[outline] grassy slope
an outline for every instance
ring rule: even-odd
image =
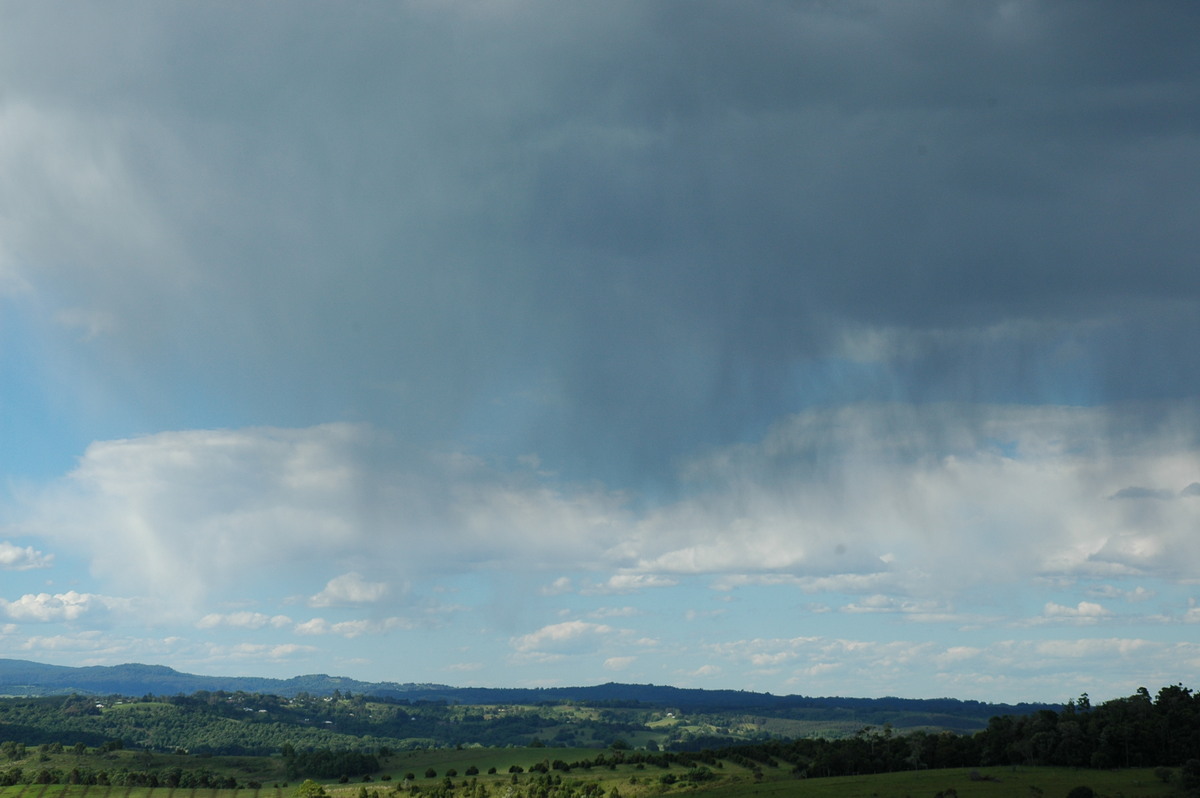
[[[903,798],[907,796],[927,798],[953,787],[961,798],[1062,798],[1074,787],[1084,785],[1092,787],[1099,796],[1130,798],[1165,798],[1178,794],[1175,789],[1155,778],[1150,768],[1118,771],[1092,771],[1061,768],[984,768],[976,771],[982,776],[993,776],[999,781],[973,781],[970,770],[962,769],[909,772],[850,777],[833,777],[801,781],[785,780],[724,784],[696,794],[698,798],[782,798],[800,795],[809,798]]]
[[[687,770],[678,765],[665,769],[649,765],[640,770],[631,765],[554,772],[565,782],[600,782],[605,795],[615,786],[623,798],[692,794],[696,798],[788,798],[799,795],[815,798],[874,798],[930,796],[953,787],[961,798],[1037,798],[1061,798],[1073,787],[1086,783],[1103,796],[1130,798],[1164,798],[1178,794],[1171,785],[1162,784],[1149,769],[1098,771],[1057,768],[980,768],[977,773],[996,781],[972,780],[970,770],[942,770],[800,780],[792,779],[785,768],[764,768],[760,782],[751,771],[726,761],[716,772],[719,780],[696,787],[679,783],[664,789],[658,778],[668,772],[680,778]],[[292,798],[298,779],[285,787],[281,760],[277,757],[199,757],[155,754],[148,759],[142,752],[121,751],[106,755],[90,754],[78,758],[72,753],[55,754],[42,761],[35,752],[22,761],[0,764],[0,770],[16,764],[28,771],[46,767],[67,771],[76,766],[111,769],[205,768],[216,774],[233,775],[241,782],[258,781],[265,786],[260,790],[162,789],[60,785],[19,785],[0,788],[0,798]],[[510,764],[525,768],[542,761],[592,759],[598,751],[584,748],[466,748],[399,752],[387,758],[371,782],[325,783],[333,798],[356,798],[363,787],[382,798],[395,797],[397,788],[405,787],[404,774],[413,772],[415,785],[425,790],[440,784],[449,768],[458,771],[452,782],[457,786],[472,778],[464,774],[472,765],[480,770],[477,778],[494,798],[502,798],[511,783]],[[529,785],[531,773],[518,775],[520,785]],[[435,778],[423,776],[428,767],[438,771]],[[494,767],[498,773],[488,776],[487,770]]]
[[[930,771],[796,781],[788,778],[768,778],[756,783],[748,773],[733,774],[730,779],[704,789],[674,787],[662,793],[653,778],[631,785],[627,773],[582,776],[580,780],[600,779],[606,791],[616,785],[623,796],[689,794],[697,798],[782,798],[800,795],[811,798],[903,798],[907,796],[932,796],[951,787],[963,798],[1020,798],[1042,795],[1046,798],[1058,798],[1082,783],[1092,787],[1101,796],[1132,798],[1165,798],[1178,794],[1169,786],[1158,781],[1148,769],[1121,771],[1080,771],[1056,768],[981,769],[980,775],[996,777],[999,781],[974,781],[967,770]],[[297,785],[286,787],[267,786],[260,790],[158,789],[55,785],[22,785],[0,788],[0,798],[290,798]],[[333,798],[355,798],[361,785],[384,796],[392,795],[396,782],[326,786]],[[488,784],[492,795],[502,795],[511,778],[506,774],[493,777],[480,777],[480,781]],[[468,760],[443,759],[422,761],[423,767],[460,765]],[[439,780],[416,779],[419,786]]]

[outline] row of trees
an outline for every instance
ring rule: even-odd
[[[377,755],[356,751],[321,749],[298,751],[290,744],[284,746],[281,752],[285,763],[285,767],[289,778],[294,778],[301,775],[324,779],[365,775],[377,772],[381,768]]]
[[[621,792],[613,786],[606,795],[600,782],[564,781],[559,774],[533,775],[524,783],[515,782],[505,785],[503,792],[504,798],[606,798],[621,798]],[[438,783],[427,787],[409,783],[407,791],[410,796],[425,798],[492,798],[492,794],[486,783],[473,779],[456,785],[447,778]],[[361,788],[357,798],[379,798],[379,793]],[[309,788],[306,795],[302,784],[300,798],[324,798]]]
[[[172,768],[161,771],[155,770],[104,769],[74,768],[68,771],[57,768],[24,769],[14,766],[0,773],[0,786],[10,786],[20,784],[69,784],[124,787],[209,788],[218,789],[233,789],[241,787],[258,790],[262,785],[257,782],[240,783],[233,776],[222,776],[203,769],[191,770]]]

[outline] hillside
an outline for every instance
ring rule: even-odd
[[[156,696],[185,695],[201,691],[259,693],[291,698],[304,694],[327,697],[336,691],[407,702],[440,702],[464,705],[530,705],[571,702],[612,707],[670,707],[693,713],[755,712],[772,715],[805,713],[836,717],[861,717],[868,722],[910,726],[926,725],[963,730],[982,728],[990,717],[1002,714],[1026,714],[1043,709],[1055,709],[1060,705],[1040,704],[996,704],[947,698],[925,699],[782,696],[744,691],[687,689],[666,686],[610,683],[594,686],[527,689],[454,687],[445,685],[363,681],[320,674],[304,675],[286,679],[189,675],[164,666],[133,664],[114,666],[65,667],[12,659],[0,659],[0,695],[16,696],[87,695]]]
[[[412,702],[347,693],[289,698],[263,694],[200,691],[189,695],[132,698],[75,695],[0,699],[0,757],[9,763],[0,773],[0,785],[69,785],[132,788],[261,789],[268,780],[309,778],[392,782],[414,795],[426,792],[433,798],[485,798],[493,788],[523,786],[525,798],[602,798],[619,782],[630,797],[787,781],[793,794],[796,779],[820,779],[878,773],[994,768],[997,775],[970,774],[971,782],[1005,783],[1022,767],[1056,767],[1096,773],[1121,768],[1154,768],[1154,779],[1200,795],[1200,697],[1181,684],[1092,705],[1086,693],[1057,711],[993,717],[982,731],[966,734],[859,724],[863,717],[832,735],[835,725],[791,718],[792,710],[777,710],[775,716],[748,712],[698,713],[663,707],[620,707],[567,702],[532,705],[449,705],[440,701]],[[458,768],[472,780],[454,784]],[[374,798],[361,787],[356,798]]]

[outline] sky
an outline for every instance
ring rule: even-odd
[[[1097,701],[1179,682],[1196,687],[1200,663],[1200,144],[1200,5],[1186,1],[906,0],[561,3],[554,0],[0,3],[0,656],[66,665],[161,664],[201,674],[287,677],[306,673],[467,686],[552,686],[626,682],[799,694],[1060,702],[1086,691]]]

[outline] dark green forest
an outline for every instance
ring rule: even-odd
[[[852,738],[838,740],[808,739],[772,741],[729,749],[727,753],[754,751],[752,758],[783,760],[813,776],[873,773],[926,768],[932,769],[1005,765],[1052,766],[1104,769],[1127,767],[1186,767],[1200,778],[1200,697],[1181,684],[1162,688],[1154,698],[1142,687],[1134,695],[1093,706],[1086,695],[1067,703],[1061,711],[1042,710],[1028,715],[995,716],[985,730],[972,734],[914,732],[899,735],[891,728],[865,728]]]

